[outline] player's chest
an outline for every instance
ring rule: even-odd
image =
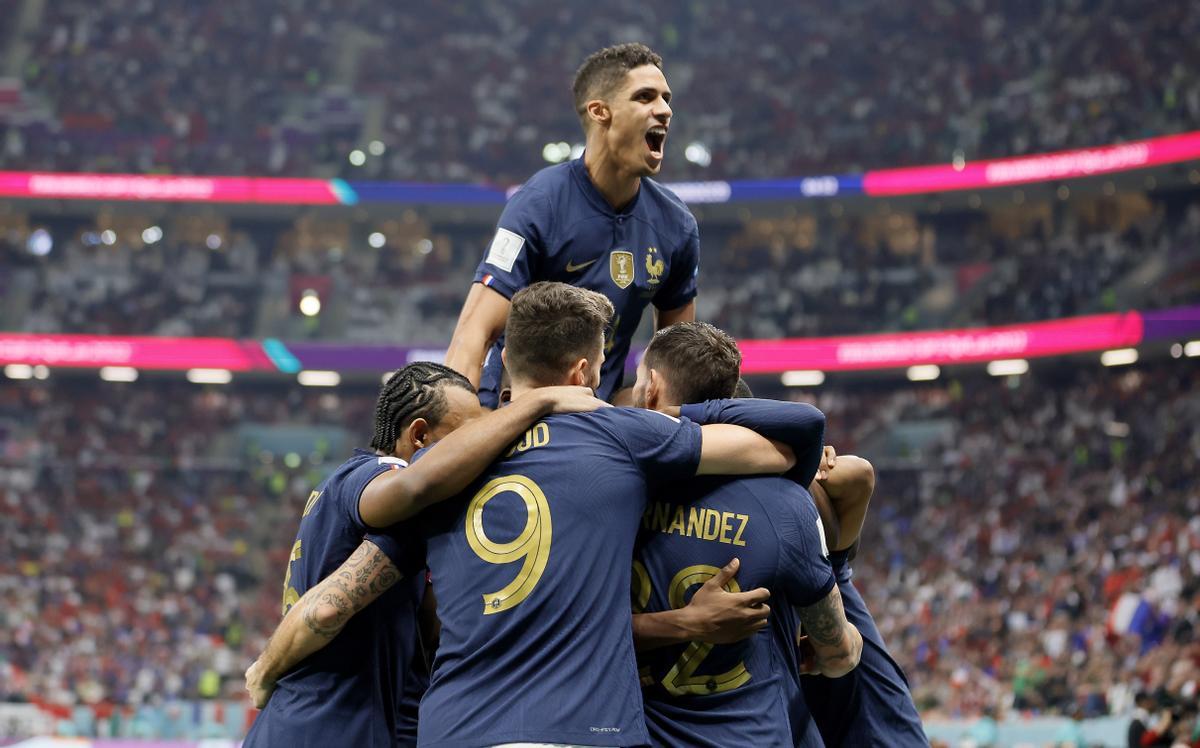
[[[669,246],[657,232],[642,222],[618,219],[591,222],[586,229],[562,240],[548,256],[547,276],[551,279],[594,290],[604,294],[618,304],[625,301],[644,303],[655,295],[668,277],[671,262]]]

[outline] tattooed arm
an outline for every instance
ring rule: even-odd
[[[256,708],[263,708],[274,689],[277,680],[307,657],[324,647],[342,630],[351,618],[401,579],[401,575],[387,555],[370,541],[364,540],[354,552],[335,572],[308,591],[293,605],[270,638],[264,651],[245,673],[246,687]]]
[[[802,623],[805,644],[813,649],[815,672],[833,678],[838,678],[848,673],[858,665],[863,644],[861,635],[855,626],[846,620],[839,588],[835,585],[826,597],[813,605],[797,609]]]

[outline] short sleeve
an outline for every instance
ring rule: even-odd
[[[633,408],[612,408],[598,411],[596,415],[609,421],[608,426],[615,437],[625,445],[635,463],[648,479],[657,482],[686,479],[695,476],[699,466],[701,450],[701,427],[686,419],[678,419],[655,411]]]
[[[653,303],[659,310],[672,310],[684,306],[696,297],[699,265],[699,228],[693,223],[685,241],[671,260],[671,267],[667,281],[654,297]]]
[[[368,533],[364,538],[377,546],[391,561],[405,578],[409,577],[424,568],[424,544],[411,523],[401,523],[386,530]]]
[[[507,203],[498,222],[496,231],[475,274],[474,281],[485,285],[510,298],[518,291],[536,281],[549,237],[552,218],[550,202],[546,194],[536,188],[526,187],[518,191]]]
[[[397,458],[388,456],[379,456],[371,461],[358,466],[346,476],[339,490],[339,495],[344,503],[343,510],[357,530],[365,534],[378,529],[367,524],[363,519],[360,512],[360,501],[365,488],[379,475],[406,467],[408,463]]]
[[[794,511],[783,512],[776,520],[775,525],[779,543],[779,561],[777,571],[776,583],[785,593],[794,606],[804,607],[814,604],[825,598],[837,583],[829,559],[821,525],[815,507],[811,507],[797,506]]]

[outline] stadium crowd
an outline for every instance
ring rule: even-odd
[[[922,386],[830,387],[806,393],[830,416],[828,439],[847,453],[866,446],[887,425],[939,420],[952,423],[944,440],[907,455],[876,455],[879,483],[856,564],[856,577],[926,716],[971,716],[984,712],[1127,714],[1136,691],[1184,701],[1200,683],[1200,500],[1194,481],[1200,459],[1200,373],[1189,358],[1116,370],[1064,367],[1008,381],[977,377]],[[131,707],[176,697],[207,698],[239,695],[242,670],[279,618],[279,589],[288,546],[305,499],[332,453],[285,457],[231,436],[240,425],[324,425],[362,436],[375,393],[352,390],[320,393],[268,383],[207,389],[155,380],[104,386],[54,377],[0,387],[0,544],[12,551],[0,558],[0,700]]]
[[[664,56],[678,116],[670,141],[667,176],[672,179],[797,176],[1085,147],[1187,130],[1200,118],[1200,53],[1191,41],[1200,31],[1200,11],[1194,3],[1142,3],[1131,0],[1074,0],[1021,5],[991,0],[914,8],[873,0],[837,8],[791,4],[766,13],[728,0],[672,0],[651,4],[618,0],[599,17],[583,2],[547,6],[530,0],[492,7],[463,2],[440,3],[419,15],[364,0],[212,5],[173,0],[15,3],[9,34],[27,50],[9,71],[22,87],[16,104],[0,110],[0,168],[385,178],[518,184],[543,165],[544,143],[581,140],[569,95],[569,78],[584,56],[600,41],[644,40]],[[686,144],[703,143],[712,161],[706,168],[683,158]],[[354,167],[346,156],[374,139],[385,148]]]
[[[1168,307],[1200,298],[1193,270],[1200,261],[1200,193],[1182,193],[1154,201],[1137,194],[1069,206],[1033,205],[1018,219],[1005,213],[931,214],[877,213],[856,217],[759,217],[738,224],[705,226],[698,315],[743,338],[773,338],[1012,323],[1132,308]],[[141,229],[113,232],[108,245],[97,229],[51,229],[57,243],[47,255],[31,254],[32,222],[0,234],[0,278],[22,278],[14,286],[26,294],[8,314],[7,328],[32,332],[315,338],[426,345],[448,339],[490,229],[436,225],[413,213],[382,228],[380,247],[370,247],[367,229],[347,227],[330,235],[311,230],[306,219],[266,231],[228,227],[225,234],[182,236],[169,224],[159,242],[145,246]],[[304,318],[296,303],[308,288],[319,293],[324,312],[317,318]],[[1159,276],[1129,282],[1131,272],[1157,259]]]

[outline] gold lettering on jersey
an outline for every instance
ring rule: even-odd
[[[620,250],[610,252],[610,274],[613,281],[619,288],[624,289],[633,283],[635,276],[634,256],[632,252]]]
[[[643,513],[642,524],[644,529],[738,546],[747,546],[743,537],[749,522],[749,515],[696,506],[685,507],[664,502],[652,502]]]
[[[652,285],[659,284],[661,275],[665,269],[665,264],[658,252],[656,247],[651,246],[647,249],[647,253],[645,265],[649,277],[648,282]]]
[[[543,422],[539,422],[526,431],[522,438],[506,451],[505,457],[512,457],[515,453],[524,452],[530,449],[546,446],[550,441],[550,434],[548,425]]]
[[[315,504],[319,499],[322,494],[315,490],[313,490],[307,500],[302,514],[302,518],[308,516],[312,510]]]

